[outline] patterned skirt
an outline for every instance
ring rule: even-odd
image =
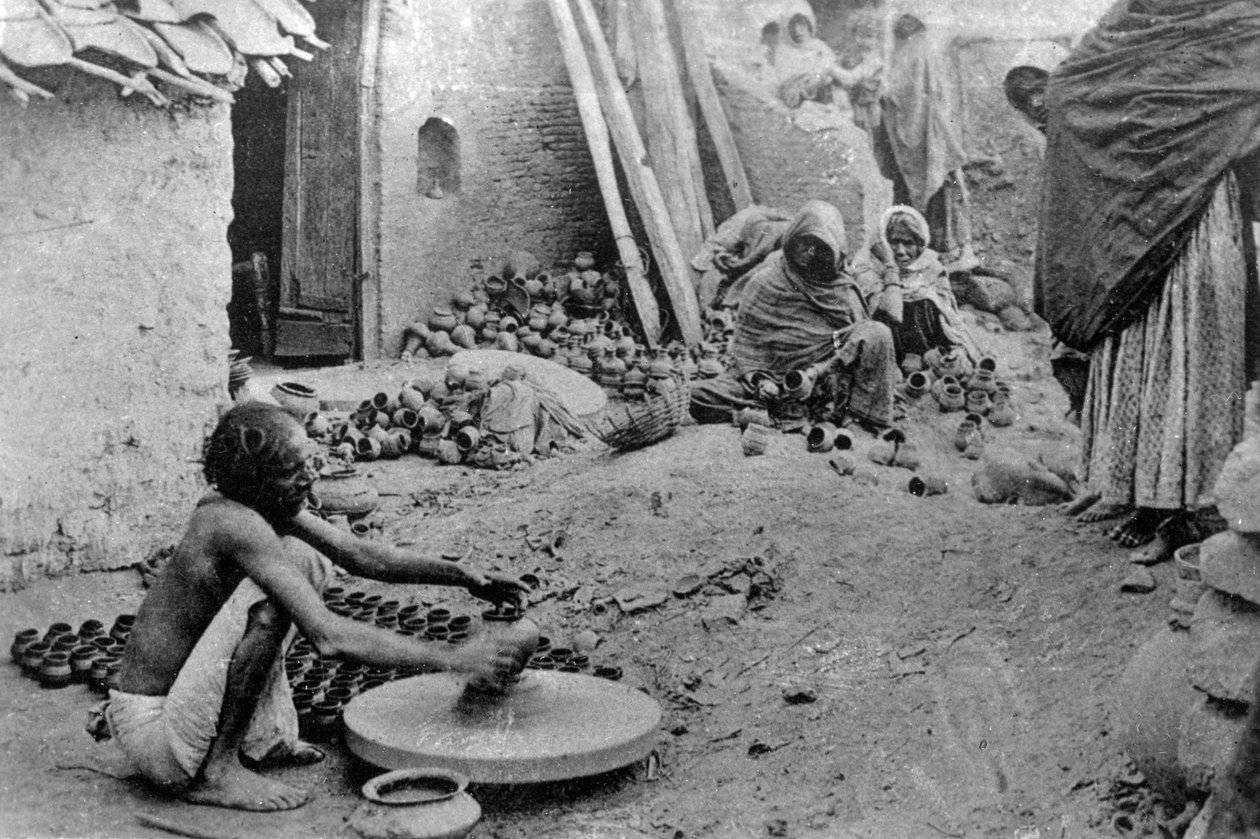
[[[1200,223],[1166,278],[1162,293],[1143,317],[1119,333],[1107,337],[1091,354],[1089,382],[1082,416],[1084,480],[1105,501],[1159,509],[1192,509],[1212,503],[1211,492],[1224,460],[1242,436],[1246,369],[1246,315],[1249,283],[1256,282],[1245,261],[1247,228],[1241,213],[1237,183],[1232,174],[1221,180]]]

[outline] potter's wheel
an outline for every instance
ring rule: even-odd
[[[562,780],[614,770],[645,758],[654,747],[662,712],[656,702],[640,691],[615,682],[586,675],[526,669],[520,682],[505,696],[464,698],[465,676],[446,673],[427,674],[393,682],[358,695],[344,710],[345,740],[351,751],[370,764],[390,769],[437,766],[462,773],[477,783],[527,783]]]
[[[518,367],[530,378],[551,390],[563,405],[577,417],[590,417],[600,412],[607,405],[607,396],[603,388],[585,376],[557,363],[527,354],[489,349],[459,350],[448,362],[448,368],[459,369],[466,373],[471,370],[480,370],[490,378],[497,378],[508,365]]]

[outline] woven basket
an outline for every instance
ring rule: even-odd
[[[648,446],[673,434],[688,413],[690,398],[690,387],[686,379],[680,376],[674,376],[674,387],[667,392],[649,397],[642,403],[628,403],[605,416],[593,431],[606,445],[622,451],[630,451]]]

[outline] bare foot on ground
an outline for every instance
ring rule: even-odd
[[[209,771],[183,794],[183,798],[192,803],[255,811],[273,811],[294,809],[306,803],[310,797],[308,792],[276,780],[268,779],[238,765]]]
[[[1084,523],[1092,523],[1114,518],[1132,509],[1124,504],[1099,501],[1085,510],[1076,519]]]
[[[1155,536],[1158,525],[1168,514],[1164,511],[1155,510],[1148,508],[1139,508],[1123,522],[1112,529],[1107,535],[1121,547],[1136,547],[1150,542]]]
[[[325,759],[326,755],[322,749],[305,741],[299,740],[292,744],[278,746],[259,761],[252,761],[242,756],[242,763],[248,767],[288,767],[312,765]]]

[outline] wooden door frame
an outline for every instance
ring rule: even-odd
[[[383,355],[383,346],[379,265],[380,167],[378,143],[374,141],[380,129],[375,122],[381,23],[385,0],[366,0],[363,4],[359,83],[359,168],[357,179],[358,219],[355,308],[356,344],[362,361],[376,360]]]

